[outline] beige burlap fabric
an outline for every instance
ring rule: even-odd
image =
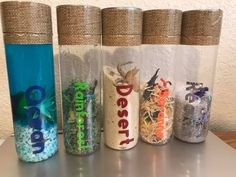
[[[223,12],[221,12],[223,11],[219,9],[217,10],[197,10],[187,11],[183,12],[182,26],[181,39],[181,44],[192,45],[218,45],[219,43],[221,29]]]
[[[144,11],[143,16],[143,38],[142,43],[145,44],[179,44],[180,42],[181,28],[182,12],[180,10],[172,9],[155,9],[157,10],[152,10]]]
[[[108,46],[130,46],[141,45],[142,33],[142,10],[138,8],[106,8],[102,10],[102,27],[103,33],[102,40],[102,44]]]
[[[46,5],[38,3],[28,2],[23,2],[11,1],[7,2],[1,2],[2,22],[5,43],[28,44],[43,44],[52,43],[52,30],[51,11],[50,7]]]
[[[93,45],[100,44],[101,42],[101,13],[100,8],[92,6],[72,5],[63,5],[57,7],[57,20],[58,28],[59,44],[62,45]]]

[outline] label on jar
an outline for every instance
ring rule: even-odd
[[[44,150],[45,142],[44,136],[41,130],[42,128],[42,115],[40,109],[36,106],[42,103],[45,100],[46,96],[46,92],[44,88],[40,86],[36,85],[28,88],[25,93],[25,96],[27,104],[26,113],[27,117],[30,121],[29,120],[29,125],[33,130],[33,132],[30,137],[31,137],[32,148],[33,150],[33,154],[41,153]]]
[[[154,144],[165,144],[170,139],[172,132],[173,117],[174,105],[174,99],[172,96],[171,89],[172,83],[165,79],[161,78],[157,80],[159,76],[158,75],[160,68],[155,73],[151,78],[145,85],[142,97],[141,108],[140,130],[140,134],[143,140],[149,143]]]
[[[197,82],[187,81],[183,88],[178,90],[176,93],[176,101],[175,118],[176,116],[174,129],[175,131],[175,136],[183,141],[192,142],[192,143],[204,141],[205,138],[208,130],[208,123],[210,114],[211,98],[208,87],[205,87],[203,83]]]
[[[108,66],[104,66],[104,112],[104,127],[105,129],[104,134],[105,140],[105,144],[111,148],[120,150],[132,148],[136,145],[138,138],[139,114],[139,86],[137,81],[138,77],[137,75],[138,71],[135,67],[127,71],[123,71],[122,67],[119,64],[118,69]]]
[[[185,96],[185,100],[189,102],[189,103],[193,103],[195,101],[199,99],[199,95],[201,98],[202,93],[204,95],[205,92],[209,90],[208,89],[206,86],[204,89],[203,84],[204,83],[190,82],[186,82],[186,88],[187,94]]]
[[[87,143],[86,137],[86,133],[85,120],[87,118],[88,114],[86,110],[86,105],[85,98],[86,94],[85,92],[88,88],[89,90],[89,85],[87,83],[81,82],[76,82],[74,85],[76,91],[75,98],[75,104],[76,116],[77,130],[78,128],[77,135],[77,143],[79,150],[86,150],[89,146]],[[87,124],[87,128],[91,128],[91,124]]]
[[[65,145],[67,151],[74,154],[82,154],[80,155],[91,153],[98,147],[100,139],[100,135],[99,130],[100,132],[98,117],[96,98],[95,93],[95,89],[97,85],[96,79],[92,84],[86,82],[76,81],[71,81],[71,83],[63,92],[63,98],[62,100],[63,104],[64,136],[66,140]]]
[[[54,89],[47,89],[39,85],[32,85],[24,91],[17,92],[15,95],[11,95],[12,111],[13,111],[14,125],[16,142],[17,152],[20,157],[27,161],[37,161],[45,157],[45,154],[49,155],[55,153],[57,146],[57,134],[56,117],[55,100]],[[32,154],[38,155],[33,157]],[[48,142],[54,142],[52,143]]]
[[[130,95],[133,89],[133,86],[131,85],[119,85],[121,86],[116,86],[116,90],[119,96],[120,96],[117,101],[118,110],[117,114],[118,116],[118,125],[119,129],[118,133],[125,138],[123,139],[125,140],[120,141],[120,145],[126,144],[130,144],[133,140],[134,142],[134,138],[130,137],[130,130],[129,123],[130,123],[128,119],[127,118],[129,115],[130,114],[128,108],[128,104],[127,96]]]

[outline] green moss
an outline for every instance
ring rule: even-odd
[[[96,100],[96,96],[94,92],[97,84],[97,80],[92,84],[90,84],[88,88],[84,90],[83,89],[84,101],[84,111],[88,113],[84,120],[84,128],[83,130],[77,127],[77,121],[76,123],[77,118],[76,116],[78,112],[76,110],[76,95],[77,91],[76,89],[76,85],[82,82],[76,81],[71,81],[71,82],[68,87],[64,90],[62,94],[63,108],[63,112],[64,134],[64,141],[67,153],[68,152],[74,154],[82,155],[89,154],[93,152],[97,149],[98,149],[100,141],[100,131],[99,112],[97,106]],[[85,140],[88,146],[89,147],[81,151],[81,147],[79,147],[78,143],[78,139],[77,135],[79,131],[83,131],[85,135]]]

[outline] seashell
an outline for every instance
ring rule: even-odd
[[[131,64],[134,62],[129,62],[122,64],[118,64],[117,66],[117,70],[122,77],[124,78],[124,82],[126,82],[128,84],[133,85],[133,90],[137,92],[139,91],[139,83],[137,79],[136,75],[139,71],[140,70],[136,68],[136,67],[132,69],[127,72],[125,72],[122,68],[122,66],[129,65],[127,64]]]

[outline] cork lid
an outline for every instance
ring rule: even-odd
[[[102,44],[108,46],[130,46],[141,45],[142,31],[142,10],[138,8],[132,7],[114,7],[112,8],[106,8],[102,10],[102,25],[103,29]]]
[[[2,23],[5,43],[29,44],[52,43],[52,29],[51,14],[51,10],[49,6],[44,4],[31,2],[24,2],[10,1],[1,3]]]
[[[57,23],[58,27],[59,43],[61,45],[91,45],[100,44],[101,42],[101,13],[100,8],[92,6],[74,5],[63,5],[57,7]]]
[[[179,44],[180,42],[181,29],[182,11],[174,9],[154,9],[156,10],[152,10],[144,11],[143,16],[143,39],[142,43],[145,44]]]
[[[219,9],[215,10],[197,10],[187,11],[183,12],[181,39],[181,44],[192,45],[218,45],[219,43],[221,29],[223,12]]]

